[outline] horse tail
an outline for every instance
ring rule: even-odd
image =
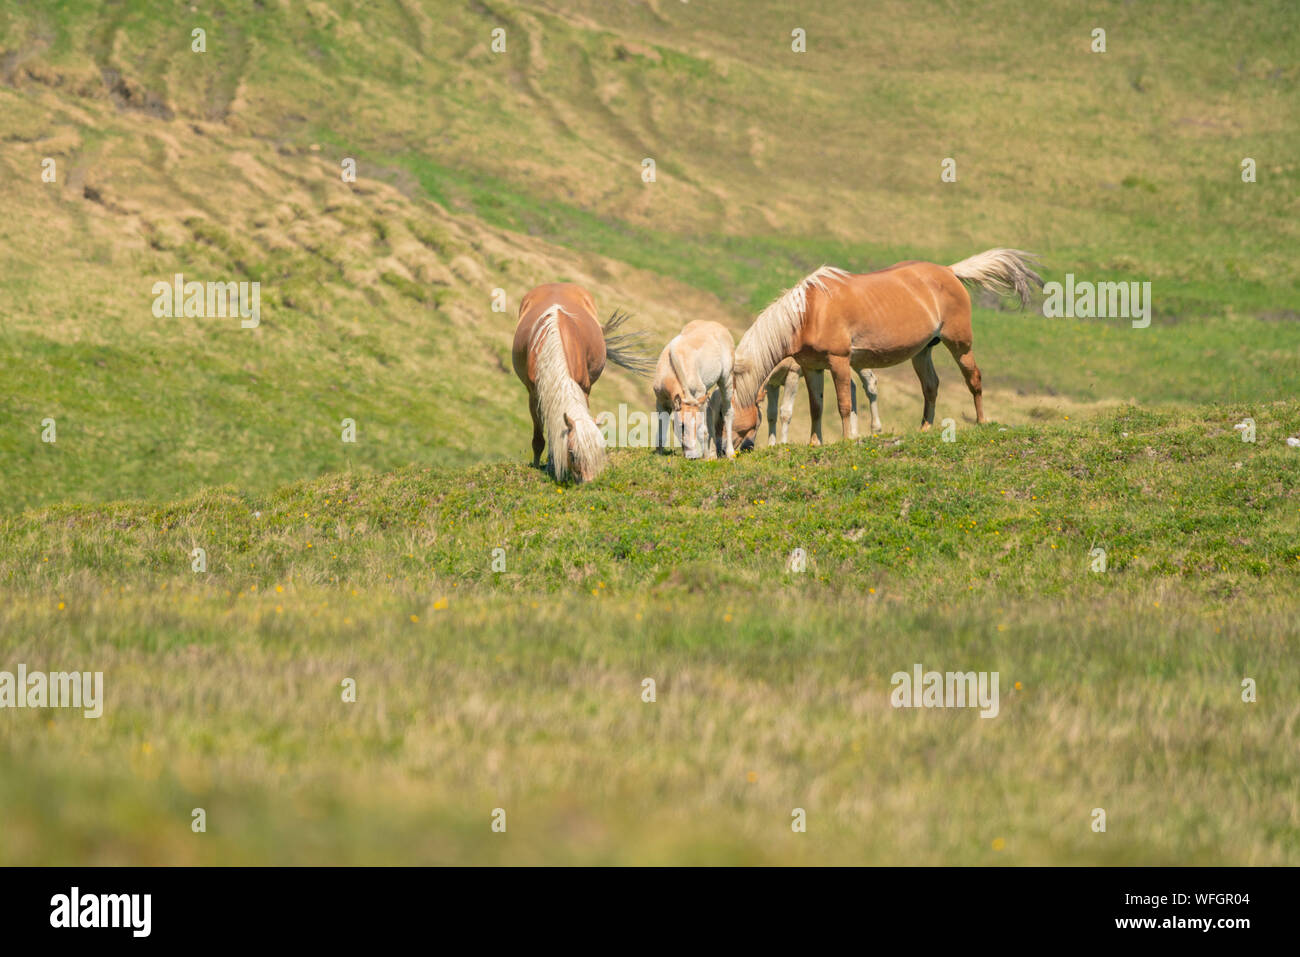
[[[994,248],[963,260],[949,267],[959,280],[994,290],[999,293],[1017,295],[1023,307],[1029,304],[1034,287],[1043,288],[1043,279],[1033,270],[1038,264],[1034,255],[1018,250],[1003,248]]]
[[[654,361],[639,347],[646,335],[645,331],[626,332],[620,331],[631,315],[616,310],[601,328],[606,350],[606,356],[609,361],[641,377],[648,377],[654,369]]]

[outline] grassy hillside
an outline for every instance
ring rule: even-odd
[[[1296,864],[1296,593],[1300,578],[1300,478],[1284,434],[1300,431],[1300,402],[1269,405],[1252,446],[1226,425],[1236,411],[1216,408],[1211,419],[1125,409],[1087,424],[964,432],[955,444],[933,436],[754,453],[732,466],[623,452],[598,487],[565,491],[522,465],[306,481],[264,497],[226,488],[169,506],[62,507],[4,521],[0,579],[9,597],[0,616],[6,662],[103,669],[107,712],[99,721],[53,710],[10,712],[0,727],[0,812],[6,821],[3,862],[503,862],[1176,863]],[[939,670],[1000,672],[1000,715],[890,708],[890,676],[917,663]],[[194,545],[208,549],[208,573],[189,570]],[[208,811],[208,833],[190,833],[192,808]],[[808,552],[806,572],[786,571],[794,547]],[[808,833],[790,832],[792,809],[808,811]],[[1108,812],[1106,834],[1089,830],[1095,807]],[[1242,679],[1258,683],[1258,702],[1242,703]],[[496,807],[506,808],[507,833],[489,830]],[[1095,547],[1107,549],[1108,571],[1091,570]],[[341,701],[343,679],[356,679],[357,702]],[[655,703],[640,699],[645,677],[657,682]],[[493,548],[505,548],[505,571],[493,571]]]
[[[0,863],[1298,863],[1295,750],[1300,560],[1300,363],[1300,178],[1295,3],[1203,4],[823,3],[795,14],[778,2],[450,2],[0,0],[0,470],[0,668],[104,671],[104,717],[46,708],[0,711]],[[958,370],[941,357],[938,417],[956,420],[956,442],[916,434],[921,395],[909,364],[880,374],[885,436],[811,450],[803,395],[789,446],[710,464],[622,449],[593,486],[559,487],[530,467],[525,394],[509,367],[518,299],[539,281],[582,281],[604,311],[631,310],[655,353],[685,321],[714,318],[739,334],[775,293],[823,262],[863,271],[909,257],[948,262],[1003,244],[1037,252],[1047,278],[1151,282],[1153,323],[1047,318],[980,297],[974,324],[991,426],[976,428]],[[924,668],[1001,674],[1001,714],[890,708],[891,674]],[[262,322],[153,316],[153,285],[179,272],[188,280],[261,283]],[[611,369],[592,392],[595,411],[650,407],[648,385]],[[1107,29],[1107,53],[1089,52],[1094,27]],[[791,833],[792,809],[808,811],[808,833]],[[1256,159],[1258,182],[1241,182],[1242,158]],[[507,810],[507,833],[490,831],[492,809]],[[340,441],[342,419],[357,421],[357,443]],[[1255,444],[1232,427],[1253,417]]]
[[[863,270],[912,256],[950,262],[993,245],[1016,245],[1042,254],[1049,275],[1152,281],[1156,320],[1150,328],[980,311],[978,343],[996,417],[1018,423],[1043,404],[1063,415],[1069,403],[1255,401],[1295,395],[1300,303],[1297,281],[1296,6],[1261,2],[1233,12],[1228,30],[1216,6],[1112,4],[1084,14],[996,2],[959,17],[945,4],[825,5],[793,19],[779,3],[697,4],[316,3],[8,2],[0,5],[0,116],[3,120],[0,292],[5,302],[0,452],[18,478],[5,488],[6,507],[123,496],[164,499],[230,480],[252,489],[342,469],[517,459],[527,454],[526,410],[505,358],[519,296],[535,282],[569,277],[591,285],[603,309],[632,308],[658,345],[690,318],[715,318],[740,331],[774,293],[823,261]],[[264,324],[254,331],[212,319],[155,319],[150,288],[178,272],[197,280],[262,282]],[[915,379],[907,368],[885,375],[886,425],[909,429],[917,418]],[[611,372],[595,401],[649,403],[645,386]],[[58,449],[38,441],[45,416],[60,423]],[[358,420],[358,445],[337,441],[342,417]],[[1108,52],[1088,52],[1093,25],[1108,28]],[[1240,182],[1242,156],[1258,160],[1259,182]],[[957,159],[958,182],[939,181],[944,157]],[[341,181],[342,159],[357,159],[358,182]],[[807,31],[807,53],[790,51],[793,28]],[[40,181],[42,159],[56,161],[57,183]],[[644,158],[657,160],[656,183],[641,181]],[[191,52],[194,28],[206,29],[206,53]],[[506,30],[506,52],[491,51],[494,28]],[[507,293],[507,312],[490,310],[495,288]],[[959,391],[946,414],[969,415]]]

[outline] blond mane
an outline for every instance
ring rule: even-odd
[[[558,322],[561,312],[571,317],[570,313],[557,304],[552,306],[539,318],[531,336],[530,349],[536,356],[536,393],[546,438],[548,455],[557,480],[564,481],[570,474],[567,449],[568,429],[565,420],[566,413],[574,423],[575,457],[594,472],[603,468],[606,458],[604,437],[591,416],[585,394],[569,372]]]
[[[843,281],[850,274],[836,267],[824,265],[783,293],[764,310],[742,337],[735,353],[737,362],[735,382],[736,404],[741,407],[754,405],[760,387],[779,363],[788,356],[793,339],[802,326],[807,305],[807,292],[812,286],[828,293],[827,280]]]

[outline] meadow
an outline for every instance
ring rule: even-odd
[[[1300,386],[1295,4],[985,5],[959,15],[943,3],[829,3],[795,16],[780,4],[539,2],[194,4],[0,1],[0,297],[0,668],[104,671],[104,717],[51,708],[0,711],[0,864],[238,863],[1297,864],[1300,608]],[[568,278],[592,289],[603,312],[630,309],[655,351],[687,320],[711,317],[740,334],[772,296],[824,261],[863,272],[908,257],[950,262],[1002,244],[1037,252],[1045,277],[1152,282],[1153,324],[1055,318],[978,299],[975,338],[992,425],[977,427],[956,367],[942,357],[938,420],[953,419],[955,440],[918,432],[920,392],[909,366],[881,372],[882,436],[812,449],[802,394],[791,444],[712,464],[621,448],[592,486],[560,486],[528,465],[529,415],[508,355],[519,297],[535,283]],[[1001,674],[1001,713],[891,708],[890,677],[913,667]],[[262,282],[263,323],[153,316],[151,287],[173,277]],[[594,409],[650,408],[648,384],[612,368],[592,392]],[[1089,52],[1096,25],[1107,27],[1109,52]],[[808,53],[790,51],[792,28],[807,30]],[[943,158],[956,157],[958,182],[940,182]],[[342,419],[357,421],[358,442],[339,441]],[[342,158],[357,160],[357,183],[340,180]],[[1257,182],[1241,181],[1242,158],[1258,161]]]

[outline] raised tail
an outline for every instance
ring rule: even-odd
[[[655,365],[651,358],[640,347],[646,335],[645,331],[626,332],[620,331],[631,315],[616,310],[601,327],[606,349],[606,356],[609,361],[641,377],[648,377],[653,371]]]
[[[1018,250],[996,247],[949,266],[959,280],[988,288],[1003,294],[1016,294],[1024,307],[1028,305],[1035,287],[1039,289],[1043,288],[1043,280],[1032,268],[1038,264],[1034,255]]]

